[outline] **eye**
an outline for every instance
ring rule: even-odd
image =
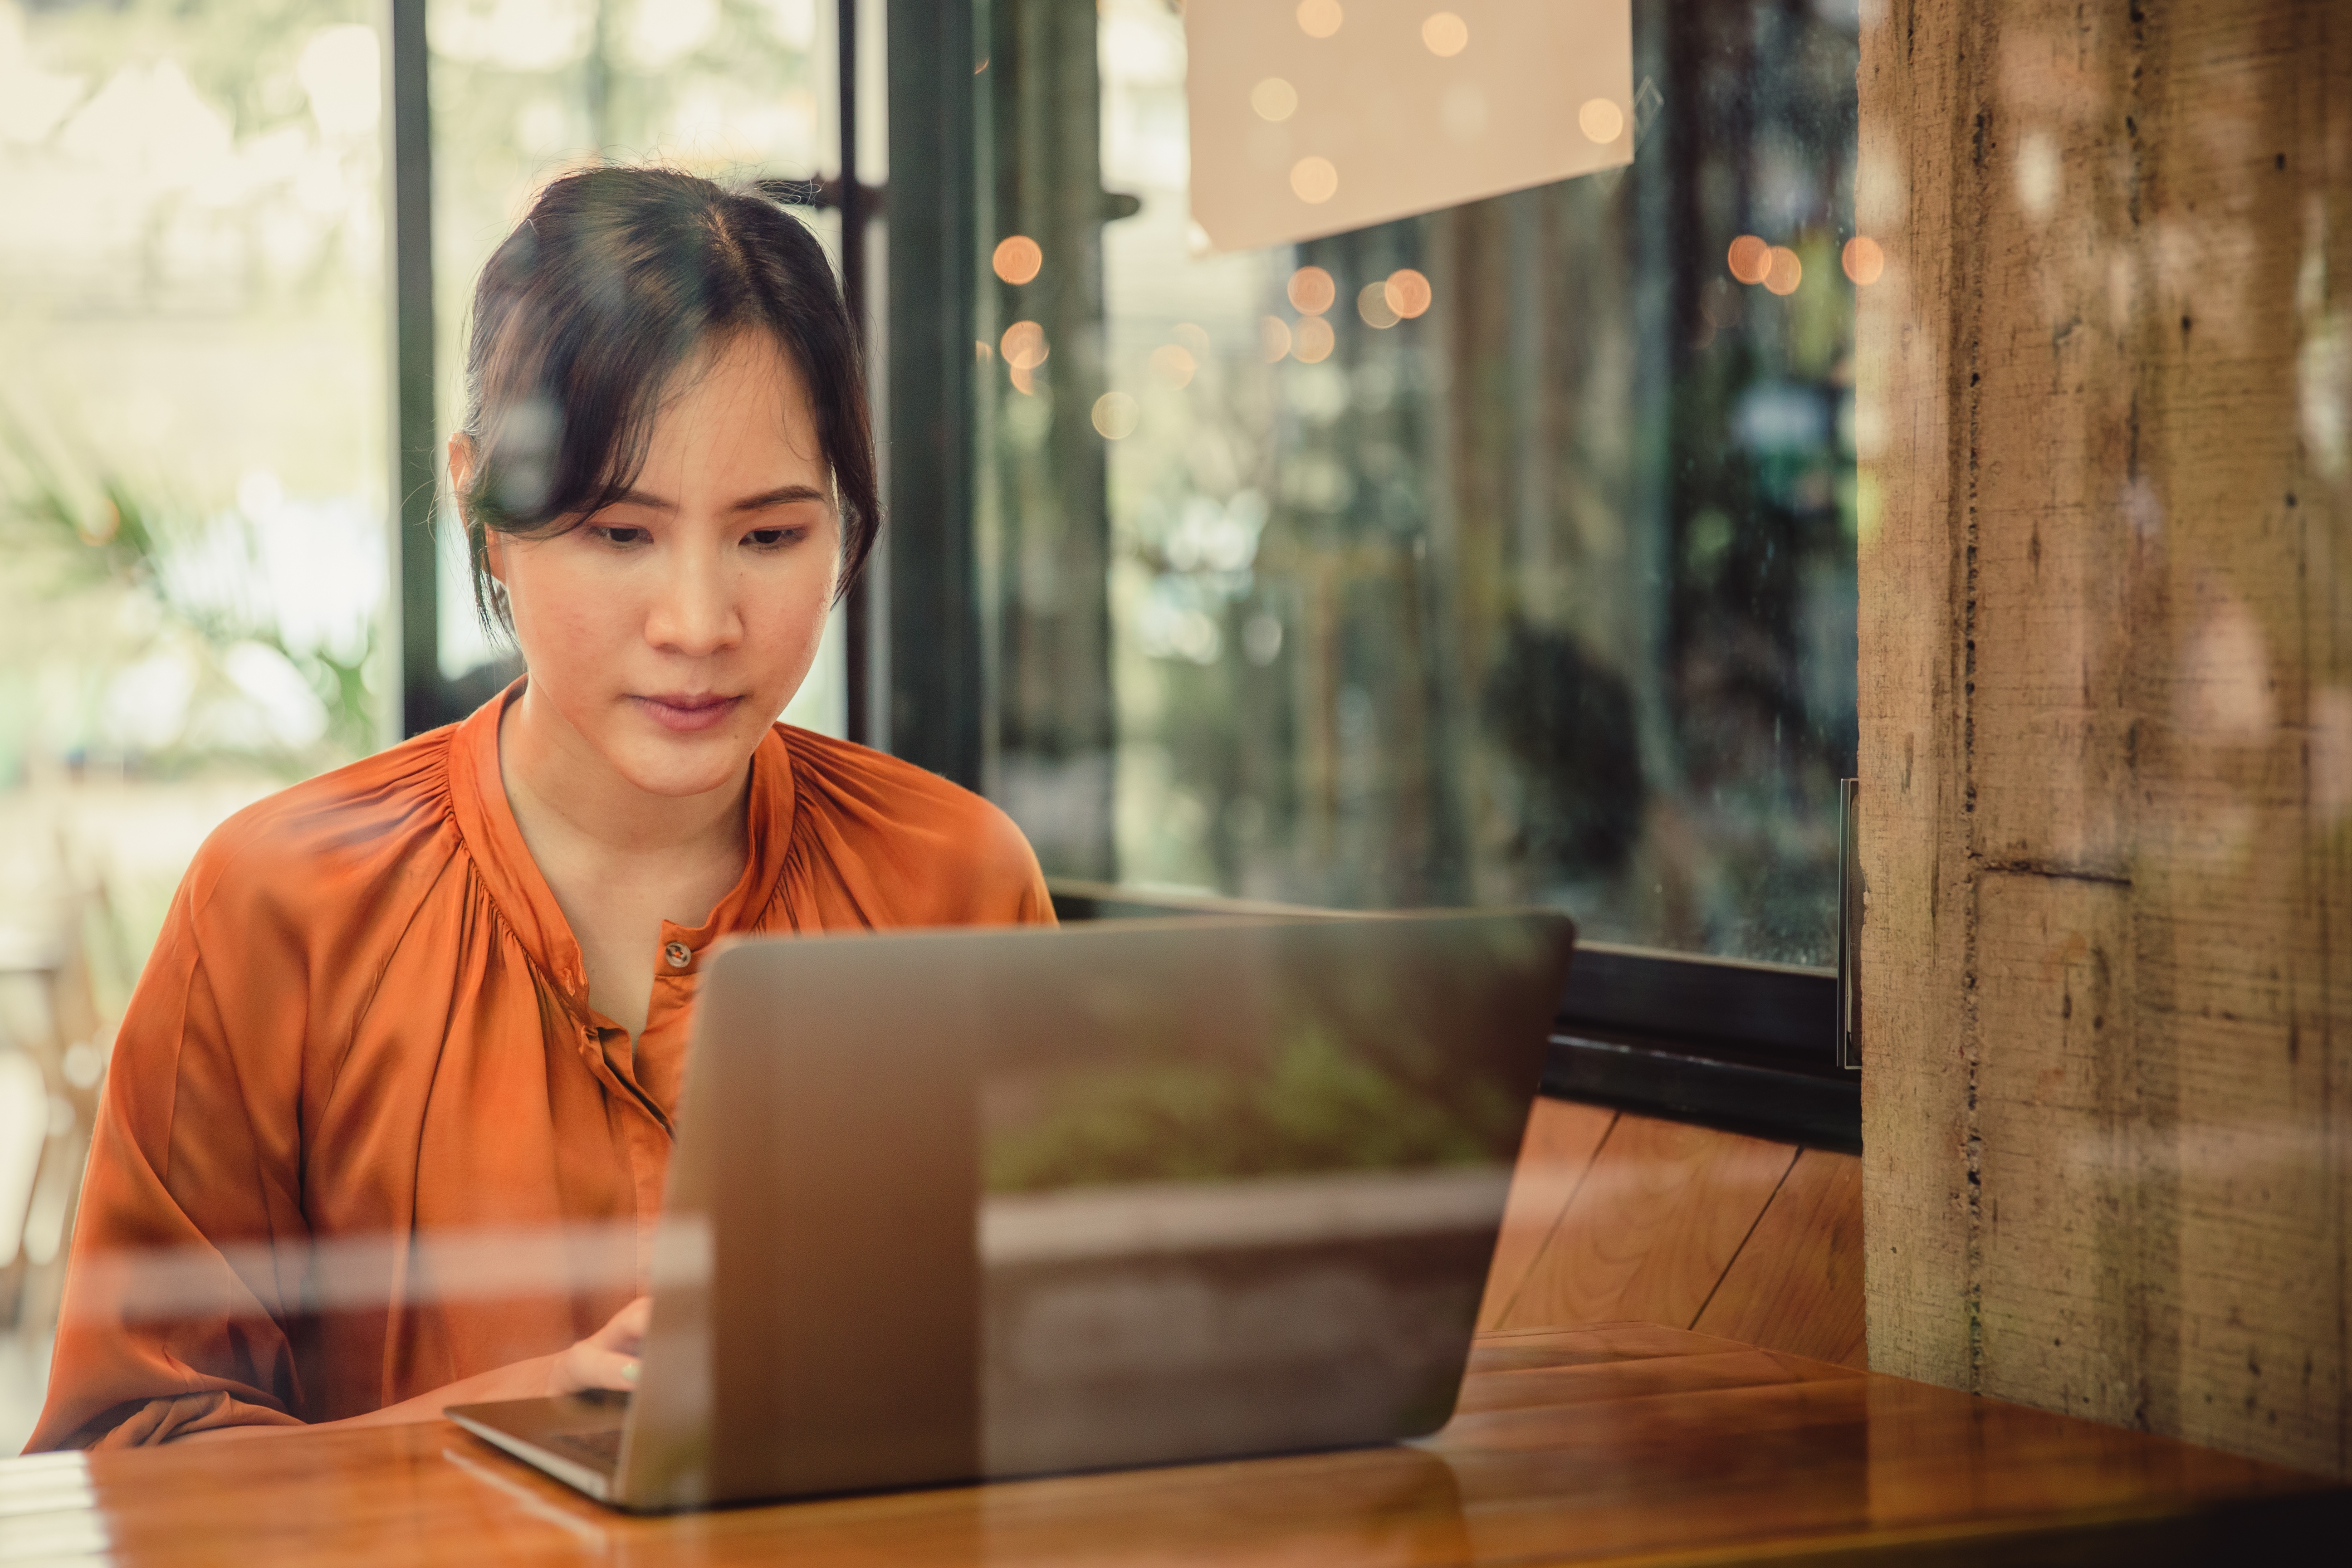
[[[650,532],[646,528],[621,525],[593,525],[591,531],[608,543],[617,547],[625,548],[643,544],[650,540]]]
[[[758,549],[771,550],[799,542],[808,531],[804,527],[780,526],[751,530],[745,536],[746,542]]]

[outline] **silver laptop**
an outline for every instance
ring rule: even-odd
[[[637,1393],[453,1406],[449,1417],[499,1447],[605,1503],[646,1510],[1381,1443],[1433,1432],[1452,1415],[1506,1194],[1574,939],[1559,915],[1469,913],[1336,920],[1190,919],[1024,929],[747,941],[709,965],[653,1270],[652,1315]]]

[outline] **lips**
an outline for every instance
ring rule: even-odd
[[[743,700],[740,696],[672,693],[655,696],[637,696],[633,699],[656,722],[675,732],[688,733],[708,730],[725,722]]]

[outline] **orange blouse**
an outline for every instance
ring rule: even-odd
[[[890,756],[778,724],[752,756],[744,874],[700,929],[667,925],[646,1026],[636,1039],[590,1009],[581,951],[515,824],[499,778],[497,733],[504,697],[462,721],[257,803],[213,833],[186,873],[119,1030],[86,1179],[46,1407],[28,1449],[147,1443],[219,1426],[325,1421],[366,1413],[512,1362],[560,1350],[596,1329],[642,1287],[667,1165],[701,956],[728,933],[1052,921],[1034,854],[1010,819],[983,799]]]

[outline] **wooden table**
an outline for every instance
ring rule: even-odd
[[[1485,1335],[1455,1421],[1435,1440],[1386,1448],[639,1519],[604,1510],[443,1423],[96,1456],[43,1456],[0,1463],[0,1563],[84,1555],[131,1563],[522,1563],[916,1564],[972,1562],[1176,1563],[1726,1563],[1832,1557],[1839,1563],[2340,1561],[2352,1536],[2352,1494],[2323,1479],[2170,1442],[1670,1329],[1632,1324]]]

